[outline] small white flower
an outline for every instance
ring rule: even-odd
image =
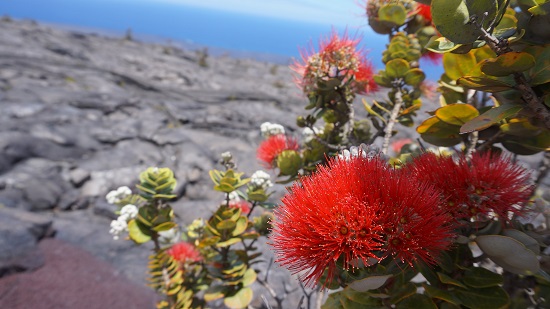
[[[386,161],[386,156],[383,155],[376,147],[371,145],[362,144],[359,146],[351,146],[349,150],[345,149],[339,155],[338,153],[338,158],[344,160],[349,160],[354,157],[361,157],[371,159],[378,156]]]
[[[124,216],[128,219],[132,219],[136,217],[137,217],[138,212],[138,208],[135,205],[129,204],[121,208],[120,213],[120,217]]]
[[[180,237],[180,233],[179,228],[175,227],[169,230],[158,232],[159,236],[159,241],[163,243],[168,244],[168,243],[173,244],[178,242]]]
[[[228,150],[227,152],[223,152],[221,155],[221,156],[224,161],[228,161],[232,159],[232,155]]]
[[[113,220],[110,225],[110,229],[109,233],[113,235],[113,239],[117,240],[119,238],[119,234],[123,232],[128,231],[127,221],[123,218],[119,217],[117,220]]]
[[[250,182],[254,188],[261,188],[265,190],[269,187],[273,186],[273,184],[270,179],[271,179],[270,175],[264,171],[263,170],[259,170],[252,174]]]
[[[236,192],[238,191],[232,191],[231,193],[230,191],[228,198],[230,199],[228,200],[235,201],[240,201],[240,197],[238,193]]]
[[[261,134],[264,138],[268,138],[270,136],[281,134],[285,134],[285,130],[283,126],[279,124],[267,122],[265,122],[260,125]]]
[[[318,135],[323,134],[324,130],[321,128],[314,127],[313,130],[311,128],[307,127],[303,129],[302,134],[306,143],[311,141],[314,137],[316,135]]]
[[[132,193],[131,189],[126,186],[122,186],[117,189],[109,192],[106,196],[106,200],[111,204],[115,204],[118,203],[125,198],[131,195]]]

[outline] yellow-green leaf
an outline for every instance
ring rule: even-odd
[[[234,295],[225,297],[224,302],[224,304],[228,307],[232,309],[235,309],[244,308],[248,306],[252,300],[253,296],[253,292],[251,288],[247,287],[245,287],[241,289]]]
[[[504,119],[512,116],[519,112],[523,107],[519,105],[510,105],[504,104],[500,106],[495,107],[476,117],[461,126],[460,133],[470,133],[470,132],[482,130],[489,127],[494,124],[499,122]]]
[[[407,13],[405,8],[402,4],[396,3],[391,3],[382,6],[378,12],[378,16],[381,21],[385,21],[393,23],[397,26],[403,25],[406,21]]]
[[[523,72],[528,70],[535,66],[535,58],[531,55],[525,52],[511,52],[500,55],[496,58],[488,59],[482,62],[481,68],[482,72],[488,75],[500,77],[509,75],[515,73]]]
[[[490,78],[481,76],[464,76],[456,80],[458,84],[467,88],[481,91],[490,92],[499,92],[509,90],[513,88],[513,86],[505,82]]]
[[[135,220],[130,220],[128,223],[128,230],[129,236],[134,242],[139,244],[144,243],[150,240],[152,236],[145,234],[145,232],[141,230],[136,220],[134,219]]]
[[[474,107],[468,104],[457,103],[447,105],[436,110],[436,117],[449,124],[461,126],[470,120],[478,116],[479,116],[479,111]]]
[[[476,58],[473,53],[469,52],[471,53],[461,54],[447,53],[443,55],[443,64],[446,75],[453,80],[456,80],[463,76],[472,75],[471,73],[475,68],[477,64]]]
[[[405,60],[401,59],[395,59],[388,61],[386,64],[386,73],[390,79],[401,78],[403,78],[407,72],[408,70],[409,72],[410,67],[409,63]]]

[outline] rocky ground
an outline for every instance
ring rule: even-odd
[[[107,203],[105,197],[107,192],[122,185],[133,187],[140,172],[151,166],[168,167],[174,170],[179,184],[177,188],[178,200],[172,204],[182,224],[190,223],[194,218],[209,216],[224,196],[213,191],[208,171],[215,168],[222,152],[231,151],[240,169],[249,175],[259,168],[254,154],[260,139],[259,125],[267,120],[284,124],[289,132],[295,131],[295,117],[302,111],[304,102],[292,81],[289,67],[251,60],[222,57],[209,57],[202,52],[183,50],[171,46],[55,29],[27,21],[4,20],[0,23],[0,150],[0,275],[9,278],[22,271],[35,271],[37,276],[46,259],[48,244],[39,245],[42,239],[52,237],[74,248],[84,249],[98,259],[111,265],[115,273],[141,286],[145,285],[147,257],[151,248],[147,246],[137,246],[129,241],[114,241],[108,231],[116,207]],[[281,270],[276,270],[272,278],[279,287],[282,281],[288,281],[297,290],[297,282]],[[3,302],[13,308],[15,294],[0,287],[0,308]],[[269,295],[258,287],[256,306],[262,306],[261,294]],[[296,302],[302,291],[297,291],[287,302]],[[279,187],[277,197],[284,193]]]
[[[144,288],[149,246],[137,246],[129,241],[113,240],[108,231],[116,207],[105,202],[106,193],[122,185],[133,187],[140,172],[151,166],[172,168],[178,180],[178,200],[172,204],[182,225],[198,217],[208,217],[224,196],[212,190],[208,170],[215,168],[222,152],[231,151],[241,170],[249,175],[260,167],[255,158],[255,148],[261,140],[259,126],[266,121],[281,123],[292,133],[298,134],[294,118],[302,113],[305,102],[292,82],[292,74],[288,67],[258,61],[225,57],[209,57],[202,52],[183,50],[171,46],[50,28],[28,21],[14,21],[3,19],[0,23],[0,273],[0,308],[60,308],[64,302],[67,308],[102,308],[101,306],[81,306],[85,300],[100,302],[114,296],[101,289],[91,294],[89,285],[103,285],[114,281],[123,288],[118,289],[120,298],[147,298],[133,302],[109,302],[104,308],[150,308],[155,294],[130,292]],[[280,293],[284,281],[291,289],[284,308],[296,308],[302,293],[295,279],[276,266],[271,280]],[[95,276],[88,268],[99,269],[93,282],[77,280],[57,284],[53,277],[68,276],[62,265],[73,265],[74,276]],[[45,295],[72,288],[73,293],[62,293],[50,302],[39,298],[25,297],[26,293],[40,293],[40,287]],[[273,303],[268,293],[257,285],[254,308],[264,307],[261,295]],[[279,186],[274,200],[285,192]],[[62,263],[54,263],[63,257],[69,258]],[[81,303],[70,303],[80,297]]]

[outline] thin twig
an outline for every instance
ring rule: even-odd
[[[381,151],[383,154],[387,154],[393,129],[400,111],[403,104],[401,89],[398,89],[395,95],[394,102],[394,106],[391,113],[390,117],[384,131],[385,131],[384,139],[383,144]]]
[[[495,143],[496,141],[503,133],[502,131],[498,131],[498,132],[484,142],[476,148],[476,151],[480,151],[485,149],[485,148],[489,147]]]
[[[468,162],[470,161],[474,152],[475,151],[479,136],[479,135],[478,131],[474,131],[469,134],[470,138],[468,144],[468,146],[465,152],[465,157]]]

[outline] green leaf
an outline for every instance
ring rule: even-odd
[[[388,61],[386,64],[386,72],[387,76],[391,79],[399,78],[403,78],[407,72],[408,70],[409,72],[410,67],[409,63],[405,60],[401,59],[395,59]]]
[[[356,303],[361,304],[365,307],[373,308],[374,307],[383,307],[381,298],[377,298],[370,295],[369,293],[359,292],[349,287],[347,287],[342,290],[342,295]]]
[[[491,78],[487,77],[479,76],[463,76],[457,80],[457,84],[472,89],[480,91],[491,92],[499,92],[509,90],[515,87],[514,86],[505,82]]]
[[[456,305],[460,305],[460,302],[454,294],[446,290],[443,290],[435,287],[431,285],[423,284],[421,285],[424,287],[425,291],[430,297],[446,301],[447,302]]]
[[[254,269],[250,268],[249,267],[243,276],[242,281],[243,286],[248,286],[252,284],[256,281],[257,275],[256,271]]]
[[[488,75],[500,77],[506,76],[515,73],[523,72],[529,70],[535,66],[535,58],[528,53],[524,52],[509,52],[496,57],[498,58],[487,59],[481,63],[481,69],[482,72]]]
[[[466,288],[466,286],[461,282],[443,273],[437,272],[438,277],[441,282],[447,284],[461,287]]]
[[[481,31],[476,24],[483,20],[483,26],[486,30],[496,17],[498,6],[496,0],[487,0],[483,1],[475,0],[432,0],[431,7],[433,22],[437,29],[442,35],[455,43],[462,44],[466,44],[473,43],[481,35]],[[472,23],[470,18],[476,18],[477,23]],[[485,12],[488,14],[484,19],[483,16]]]
[[[471,72],[473,72],[477,65],[476,58],[473,53],[459,54],[449,53],[443,54],[443,64],[446,75],[453,80],[456,80],[464,76],[472,75]]]
[[[227,247],[240,242],[242,240],[239,238],[229,238],[231,239],[222,242],[218,242],[216,245],[216,247],[220,248],[225,247]]]
[[[426,142],[436,145],[446,147],[455,145],[463,141],[459,134],[459,126],[452,125],[440,120],[438,117],[431,117],[427,119],[417,127],[417,131]]]
[[[235,229],[233,231],[231,235],[233,236],[237,236],[241,234],[247,229],[248,225],[248,221],[246,217],[239,217],[236,223]]]
[[[448,124],[461,126],[475,117],[479,116],[479,111],[474,107],[468,104],[457,103],[455,104],[450,104],[442,107],[436,110],[435,115],[440,119]]]
[[[475,131],[479,131],[487,128],[509,117],[513,116],[523,109],[523,106],[515,105],[504,104],[497,107],[492,108],[484,113],[472,119],[463,125],[462,125],[460,129],[460,133],[469,133]]]
[[[502,235],[510,237],[522,243],[528,249],[532,251],[536,254],[540,254],[540,246],[537,240],[526,234],[518,230],[512,229],[507,229],[503,230]]]
[[[438,308],[435,304],[428,296],[421,294],[414,294],[406,298],[397,304],[396,308],[399,309],[436,309]]]
[[[530,80],[530,84],[533,86],[544,84],[550,82],[550,45],[543,46],[532,46],[525,49],[524,51],[532,55],[536,61],[535,65],[528,73]]]
[[[128,228],[129,236],[134,242],[139,244],[144,243],[150,240],[151,236],[146,234],[146,232],[141,230],[140,226],[138,225],[137,220],[133,219],[135,220],[130,220],[128,223]]]
[[[442,37],[432,36],[426,45],[425,48],[430,51],[437,53],[445,53],[453,51],[461,47],[463,45],[459,44],[456,44],[449,40],[444,37]]]
[[[508,271],[513,273],[527,275],[537,273],[540,268],[540,264],[535,253],[525,247],[525,245],[513,238],[499,235],[484,235],[476,237],[475,241],[481,250],[494,262]]]
[[[501,285],[503,282],[503,278],[502,276],[487,269],[480,267],[473,267],[466,270],[463,278],[463,282],[467,285],[474,288],[484,288]]]
[[[225,230],[232,229],[236,227],[236,222],[230,219],[226,219],[228,220],[223,220],[217,223],[216,225],[216,229],[219,230]]]
[[[357,280],[348,285],[350,286],[349,287],[359,292],[364,292],[370,290],[377,289],[384,285],[388,279],[392,277],[392,275],[384,275],[382,276],[371,276],[363,279]]]
[[[421,83],[425,80],[426,76],[424,72],[420,69],[416,68],[412,69],[411,69],[405,73],[404,79],[405,83],[414,87],[418,86]]]
[[[385,21],[390,22],[396,25],[396,26],[400,26],[404,24],[407,16],[407,12],[405,8],[402,4],[396,3],[391,3],[382,6],[378,12],[378,16],[381,21]]]
[[[162,223],[153,227],[153,230],[157,232],[167,231],[177,226],[178,225],[174,222],[165,222],[163,223]]]
[[[486,288],[482,288],[470,290],[457,289],[454,293],[463,305],[469,308],[484,309],[492,309],[505,308],[509,303],[509,295],[500,287],[496,286],[494,287]]]
[[[227,296],[224,300],[224,304],[228,307],[232,309],[244,308],[248,306],[252,300],[253,296],[253,292],[251,288],[249,287],[245,287],[241,289],[234,295],[232,296]]]
[[[343,296],[341,292],[336,292],[328,295],[327,299],[323,305],[322,304],[321,309],[344,309],[344,308],[340,300],[344,297]]]
[[[404,285],[396,287],[391,291],[390,298],[390,303],[395,304],[408,297],[416,293],[417,292],[417,288],[413,283],[409,282]]]

